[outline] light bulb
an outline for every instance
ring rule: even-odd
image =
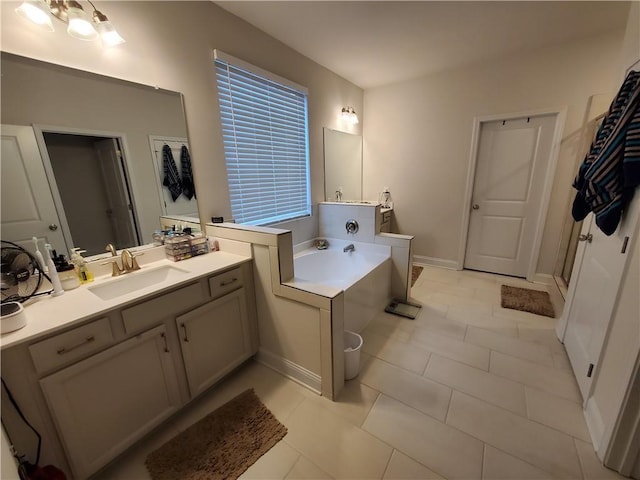
[[[89,41],[94,40],[99,36],[85,12],[81,8],[69,7],[67,12],[69,25],[67,31],[70,35],[82,40],[87,40]]]
[[[48,31],[53,32],[54,30],[51,19],[50,13],[48,7],[43,0],[33,0],[31,1],[25,0],[19,7],[15,9],[16,13],[17,13],[24,18],[35,24],[42,29]]]
[[[125,43],[125,40],[119,34],[113,26],[109,21],[104,21],[96,24],[96,29],[97,29],[103,43],[106,47],[110,47]]]

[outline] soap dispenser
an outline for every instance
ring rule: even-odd
[[[82,284],[94,281],[94,276],[92,272],[88,268],[86,260],[82,257],[82,253],[86,253],[86,250],[82,250],[79,248],[75,248],[71,249],[71,253],[72,252],[70,260],[74,265],[79,279]]]

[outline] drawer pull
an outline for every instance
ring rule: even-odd
[[[230,285],[238,281],[238,278],[232,278],[232,279],[228,281],[224,281],[220,283],[220,286],[223,287]]]
[[[165,333],[161,333],[161,336],[164,341],[164,351],[168,353],[170,351],[168,347],[167,339]]]
[[[67,348],[68,347],[62,347],[57,350],[57,354],[62,355],[63,355],[83,346],[84,345],[95,341],[95,336],[91,335],[87,337],[82,341],[77,344]]]
[[[189,342],[187,331],[187,329],[185,323],[181,323],[181,326],[184,332],[183,342]]]

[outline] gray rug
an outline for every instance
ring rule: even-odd
[[[556,316],[548,292],[510,286],[501,285],[501,307],[528,312],[553,318]]]
[[[153,480],[178,480],[233,479],[237,478],[287,434],[287,429],[279,422],[254,393],[253,389],[249,389],[205,417],[167,442],[161,447],[148,455],[145,463]]]

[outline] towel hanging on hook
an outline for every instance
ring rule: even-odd
[[[173,201],[175,202],[182,192],[183,190],[177,167],[175,162],[169,145],[165,144],[163,147],[163,162],[164,176],[163,185],[169,189]]]
[[[188,149],[186,145],[182,145],[181,150],[181,162],[182,184],[182,193],[190,200],[193,198],[197,198],[196,195],[194,183],[190,155]]]

